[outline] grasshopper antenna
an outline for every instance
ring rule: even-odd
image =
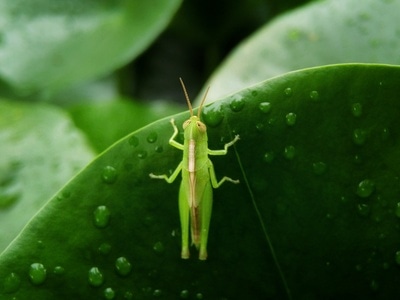
[[[203,98],[199,107],[198,112],[198,118],[200,119],[201,110],[206,99],[208,92],[210,88],[210,86],[208,86]]]
[[[191,116],[193,116],[193,111],[191,103],[185,86],[183,81],[181,77],[179,79],[182,87],[183,89],[184,94],[190,111]]]

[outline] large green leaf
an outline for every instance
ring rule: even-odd
[[[400,9],[400,0],[366,0],[362,1],[354,0],[326,0],[315,2],[281,16],[267,24],[246,40],[239,45],[214,74],[205,86],[211,86],[209,99],[216,99],[233,92],[271,77],[302,68],[318,66],[329,64],[360,62],[373,63],[400,64],[400,57],[397,50],[400,47],[398,13]]]
[[[74,126],[66,114],[55,108],[40,104],[33,105],[9,102],[4,100],[0,100],[0,251],[4,250],[29,220],[49,198],[55,194],[64,184],[93,158],[93,152],[88,146],[81,134]]]
[[[19,0],[14,1],[0,0],[0,17],[1,21],[0,38],[0,76],[1,80],[22,95],[37,93],[47,94],[85,80],[107,73],[124,64],[142,52],[164,28],[180,4],[181,0],[161,0],[151,1],[129,0],[107,1],[55,1],[43,0],[39,1]]]
[[[400,82],[400,67],[375,65],[337,65],[292,72],[246,89],[204,108],[202,117],[208,126],[209,147],[219,149],[237,133],[242,138],[225,157],[213,157],[218,177],[225,175],[242,180],[240,185],[225,184],[216,191],[209,243],[209,259],[205,262],[198,261],[194,248],[190,260],[181,260],[177,198],[178,182],[171,185],[149,178],[149,173],[167,173],[175,168],[181,158],[182,153],[166,144],[173,131],[168,118],[158,121],[131,134],[108,149],[79,174],[43,208],[0,257],[1,299],[102,299],[145,299],[157,296],[163,299],[189,298],[194,299],[262,299],[393,299],[400,293],[400,241],[398,237],[400,223],[399,184],[400,163],[399,156],[400,101],[397,93]],[[173,117],[180,124],[189,116],[186,112]]]

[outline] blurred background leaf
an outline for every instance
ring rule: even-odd
[[[50,98],[56,91],[95,77],[107,74],[131,60],[145,50],[156,37],[165,27],[180,4],[180,0],[160,0],[149,2],[127,0],[109,1],[71,1],[57,2],[45,0],[36,1],[18,0],[16,1],[0,1],[1,36],[0,51],[0,77],[4,85],[12,91],[12,95],[19,97]]]

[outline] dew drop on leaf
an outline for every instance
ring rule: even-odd
[[[133,299],[133,293],[129,291],[128,291],[124,293],[124,299],[130,300],[128,299]]]
[[[88,275],[88,280],[90,285],[97,287],[103,284],[104,279],[103,275],[97,267],[93,267],[89,270]]]
[[[159,289],[155,289],[153,292],[153,296],[156,297],[160,297],[162,295],[162,291]]]
[[[153,250],[157,253],[163,253],[165,249],[163,243],[161,242],[156,242],[153,246]]]
[[[164,152],[163,151],[163,146],[159,145],[155,147],[155,152],[160,153]]]
[[[396,217],[400,218],[400,203],[399,201],[396,205],[395,212]]]
[[[147,136],[147,140],[149,143],[153,143],[157,141],[158,136],[156,132],[152,132]]]
[[[93,214],[94,219],[94,223],[96,227],[102,228],[106,227],[109,223],[110,217],[111,214],[109,209],[105,206],[98,206],[95,210]]]
[[[400,251],[397,251],[395,254],[395,262],[398,263],[396,264],[400,266]]]
[[[275,156],[273,152],[269,151],[271,152],[267,152],[264,154],[264,158],[263,158],[265,162],[270,163],[273,161]]]
[[[358,117],[360,117],[362,114],[362,104],[358,103],[354,103],[351,108],[353,116]]]
[[[190,294],[188,290],[184,289],[186,290],[182,290],[180,293],[180,298],[183,299],[188,299]]]
[[[370,287],[373,292],[377,292],[379,289],[379,285],[377,281],[375,280],[371,280],[370,285]]]
[[[59,275],[63,275],[65,273],[65,269],[61,266],[56,266],[53,271],[54,274]]]
[[[128,142],[131,146],[136,147],[139,145],[139,139],[135,136],[131,136],[128,141]]]
[[[355,129],[353,132],[353,142],[357,145],[362,145],[364,144],[367,137],[367,134],[365,130],[361,129]]]
[[[369,215],[370,211],[370,206],[367,204],[358,204],[357,206],[357,210],[360,216],[361,216],[365,217]]]
[[[390,132],[388,128],[383,128],[381,133],[381,137],[383,141],[389,140],[388,139],[390,136]]]
[[[289,160],[292,160],[295,156],[295,147],[291,145],[286,147],[285,146],[284,153],[284,157]]]
[[[110,287],[106,288],[104,291],[104,295],[105,299],[110,300],[114,299],[115,297],[115,291]]]
[[[316,162],[314,163],[313,164],[313,170],[316,175],[323,175],[321,174],[325,173],[327,165],[323,162]]]
[[[32,263],[29,270],[29,276],[30,280],[33,284],[37,285],[41,284],[46,280],[47,272],[43,264],[39,263]]]
[[[11,293],[15,292],[19,289],[21,284],[21,280],[19,276],[15,273],[11,273],[4,279],[3,283],[4,291],[7,293]]]
[[[115,182],[117,178],[117,172],[115,168],[111,166],[107,166],[105,167],[104,167],[102,172],[101,177],[104,183],[111,184]]]
[[[202,114],[203,116],[203,120],[206,124],[207,125],[211,127],[216,127],[222,122],[223,118],[224,117],[222,112],[220,106],[212,105],[211,106],[207,106],[203,108]]]
[[[127,275],[131,272],[132,268],[132,266],[130,262],[124,257],[120,257],[116,260],[115,265],[116,269],[118,274],[122,276],[126,276]]]
[[[288,113],[286,116],[286,124],[290,126],[291,126],[295,125],[297,117],[298,116],[294,113]]]
[[[269,102],[262,102],[259,104],[259,108],[262,113],[268,113],[271,109],[271,103]]]
[[[318,91],[314,91],[316,90],[310,92],[310,96],[311,100],[316,101],[320,100],[319,99],[319,95]]]
[[[358,185],[357,190],[356,192],[359,197],[366,198],[370,196],[373,192],[375,188],[375,184],[372,180],[366,179],[364,180],[362,180]]]
[[[288,88],[285,88],[284,93],[285,96],[291,96],[293,93],[292,89],[290,87],[286,87]]]
[[[230,106],[231,110],[235,112],[238,112],[242,110],[245,104],[245,103],[244,99],[240,96],[235,99],[231,101]]]
[[[139,159],[143,159],[147,157],[147,151],[141,150],[143,151],[139,151],[137,154],[137,156]]]
[[[257,123],[256,126],[256,130],[260,132],[265,128],[263,127],[265,127],[263,123]]]
[[[106,255],[110,253],[112,247],[111,246],[109,243],[103,243],[99,246],[98,250],[100,254],[101,252],[101,254]]]

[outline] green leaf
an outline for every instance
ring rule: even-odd
[[[398,15],[400,8],[400,0],[384,0],[380,1],[370,0],[361,1],[355,0],[328,0],[326,1],[317,1],[279,17],[264,26],[237,47],[213,75],[205,87],[211,86],[208,99],[211,101],[261,81],[293,70],[330,64],[359,62],[370,63],[400,64],[400,57],[397,50],[400,46]]]
[[[24,95],[38,93],[45,95],[79,82],[103,75],[123,65],[142,52],[166,26],[181,2],[180,0],[169,0],[145,1],[131,0],[107,1],[51,1],[47,0],[37,1],[19,0],[15,1],[2,1],[0,12],[2,23],[0,35],[0,49],[2,54],[0,60],[0,79],[16,90],[17,94]]]
[[[0,257],[0,295],[5,299],[16,297],[22,299],[113,299],[144,299],[158,297],[165,299],[189,298],[226,299],[329,299],[393,299],[400,293],[400,279],[398,265],[400,260],[399,221],[400,126],[398,92],[400,81],[400,68],[380,65],[333,65],[289,73],[243,90],[204,108],[202,117],[208,126],[209,148],[218,150],[236,134],[240,134],[241,139],[226,156],[212,158],[219,178],[225,175],[242,180],[240,185],[225,184],[214,192],[214,206],[209,242],[209,259],[205,262],[198,261],[196,250],[191,248],[192,258],[181,261],[177,197],[179,182],[169,185],[165,181],[149,179],[149,172],[163,174],[175,169],[183,153],[167,144],[173,130],[167,117],[133,133],[112,146],[89,165],[40,211],[20,235]],[[173,116],[180,125],[189,116],[186,112]]]
[[[93,154],[80,132],[76,130],[66,114],[54,108],[44,105],[30,105],[0,100],[0,245],[0,252],[4,249],[20,231],[23,227],[45,202],[49,198],[55,194],[65,183],[92,159]]]

